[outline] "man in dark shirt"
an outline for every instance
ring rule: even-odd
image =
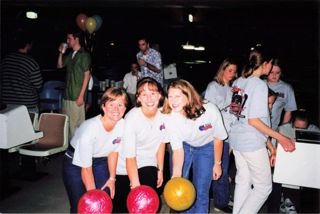
[[[23,33],[19,33],[19,35],[15,38],[14,42],[17,47],[17,51],[9,54],[3,59],[1,63],[2,79],[2,85],[1,96],[3,104],[10,104],[25,105],[28,109],[29,112],[34,112],[39,113],[39,93],[43,83],[43,79],[41,73],[40,68],[37,62],[28,54],[32,48],[32,40],[29,35]]]

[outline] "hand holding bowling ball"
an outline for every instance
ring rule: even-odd
[[[127,200],[127,206],[129,213],[156,213],[159,207],[159,198],[156,192],[153,188],[150,187],[145,185],[141,185],[132,189],[128,195]]]
[[[170,179],[165,186],[163,194],[164,196],[165,201],[169,207],[177,211],[182,211],[187,209],[191,207],[194,202],[196,195],[196,191],[192,183],[188,180],[184,178],[179,177],[175,177],[175,178]]]
[[[112,201],[108,194],[101,190],[95,189],[87,192],[81,197],[78,203],[78,213],[86,213],[84,214],[90,213],[94,214],[103,213],[111,213],[113,208]]]

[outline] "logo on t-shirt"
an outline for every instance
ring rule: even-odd
[[[160,130],[161,132],[164,128],[165,130],[165,124],[164,123],[160,125]]]
[[[232,91],[233,93],[229,112],[237,117],[237,119],[246,117],[243,115],[241,115],[241,113],[244,109],[244,106],[248,98],[248,95],[244,93],[244,90],[235,86],[232,89]]]
[[[211,123],[208,124],[206,124],[199,126],[199,130],[201,131],[205,131],[214,127],[211,125]]]
[[[277,93],[277,97],[285,98],[284,97],[284,93],[278,92]]]
[[[121,139],[122,138],[118,137],[112,141],[112,144],[117,144],[121,143]]]

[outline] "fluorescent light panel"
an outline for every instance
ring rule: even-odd
[[[27,11],[26,13],[26,17],[30,19],[37,19],[38,17],[37,13],[33,11]]]

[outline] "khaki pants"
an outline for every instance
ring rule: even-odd
[[[70,140],[73,136],[75,132],[75,131],[85,119],[85,106],[86,105],[78,106],[75,101],[67,100],[63,99],[63,102],[62,113],[68,115],[69,119],[69,138]]]

